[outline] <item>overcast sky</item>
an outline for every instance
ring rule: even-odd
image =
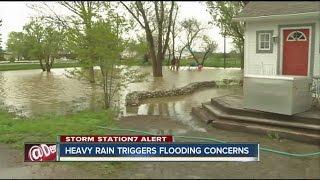
[[[8,2],[10,1],[5,2],[1,1],[0,4],[0,17],[3,21],[2,26],[0,29],[2,36],[3,44],[2,42],[2,47],[6,48],[5,44],[7,40],[8,34],[12,31],[21,31],[24,24],[28,22],[29,18],[37,14],[38,13],[28,7],[27,8],[27,4],[36,3],[40,3],[31,1],[27,2],[19,1],[21,2]],[[180,5],[180,13],[177,20],[182,20],[186,18],[190,18],[194,17],[200,21],[204,24],[208,24],[211,19],[210,14],[206,10],[206,6],[204,2],[194,1],[189,1],[181,2],[181,1],[177,3]],[[218,47],[217,52],[223,52],[223,37],[219,33],[219,28],[214,26],[205,32],[213,39],[218,42]],[[226,46],[227,52],[231,50],[232,46],[231,39],[227,38],[227,42]],[[57,10],[64,14],[66,10],[58,8]]]

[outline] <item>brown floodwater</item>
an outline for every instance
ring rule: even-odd
[[[19,115],[27,116],[52,113],[53,114],[62,114],[77,108],[87,106],[90,104],[90,97],[95,94],[97,88],[84,81],[80,81],[75,79],[67,78],[65,75],[65,69],[53,69],[51,73],[43,72],[40,70],[28,70],[10,71],[0,72],[0,101],[3,107],[9,111],[14,112]]]
[[[187,125],[194,130],[203,131],[205,130],[198,125],[199,122],[194,120],[194,118],[190,115],[192,107],[200,106],[202,102],[210,101],[210,98],[226,95],[233,94],[241,94],[242,92],[241,87],[231,87],[227,88],[210,88],[202,90],[196,92],[191,95],[172,97],[158,98],[148,99],[143,101],[141,105],[136,107],[126,107],[126,115],[159,115],[173,117],[177,120],[182,122],[182,123]]]
[[[242,70],[234,69],[206,68],[201,71],[193,70],[189,71],[187,67],[182,67],[179,72],[171,71],[166,67],[163,68],[163,78],[152,78],[151,73],[151,67],[136,67],[149,74],[146,81],[132,84],[118,94],[120,98],[119,105],[124,116],[138,115],[152,115],[150,116],[140,116],[124,117],[118,122],[119,127],[143,130],[153,132],[160,132],[199,137],[209,137],[231,142],[259,142],[262,146],[293,153],[307,153],[319,151],[319,146],[302,143],[284,139],[278,140],[273,140],[263,135],[250,134],[243,132],[233,132],[214,128],[198,120],[190,115],[191,108],[211,99],[211,98],[230,94],[242,94],[242,88],[236,86],[225,88],[210,88],[197,91],[190,95],[165,98],[155,98],[142,101],[141,105],[136,107],[124,107],[124,101],[125,95],[130,92],[138,90],[154,90],[181,87],[192,82],[214,80],[221,80],[225,78],[236,79],[241,78]],[[41,114],[63,114],[88,108],[97,108],[101,107],[102,92],[100,87],[80,80],[65,77],[65,69],[53,69],[51,73],[42,72],[38,70],[25,70],[0,72],[0,101],[2,106],[8,110],[24,116],[31,116]],[[319,178],[320,157],[309,157],[303,158],[283,156],[271,153],[261,152],[261,162],[240,163],[228,162],[179,162],[175,163],[165,162],[141,162],[129,163],[131,168],[122,169],[111,178],[125,178],[129,177],[138,178],[278,178]],[[16,177],[56,177],[57,173],[52,173],[44,167],[37,167],[33,164],[27,166],[22,163],[18,165],[7,165],[5,161],[9,161],[6,157],[12,157],[2,148],[0,156],[4,162],[0,167],[0,176],[5,174],[7,178]],[[98,172],[79,169],[65,171],[63,166],[54,169],[62,178],[73,177],[89,178],[100,177]],[[177,138],[176,141],[196,141],[200,142],[203,140],[192,140]],[[30,170],[40,171],[44,174],[34,173]],[[115,131],[114,133],[125,133]]]
[[[101,107],[102,97],[102,90],[99,86],[91,84],[85,81],[66,77],[67,71],[61,67],[57,69],[52,69],[52,73],[43,72],[40,70],[29,70],[7,71],[0,72],[0,102],[3,108],[22,116],[30,116],[44,114],[64,114],[89,108],[97,108]],[[146,80],[142,82],[129,84],[127,88],[118,93],[119,98],[118,103],[123,115],[134,113],[140,114],[145,112],[160,113],[163,111],[175,112],[167,115],[180,116],[186,113],[190,110],[192,105],[198,104],[202,101],[211,97],[224,94],[229,93],[229,90],[215,89],[208,91],[204,91],[197,96],[192,95],[187,97],[182,97],[155,99],[149,101],[136,108],[125,108],[124,103],[125,95],[130,92],[138,90],[146,90],[165,89],[184,86],[192,82],[214,80],[220,80],[226,78],[232,78],[236,79],[241,77],[241,70],[237,69],[206,68],[201,71],[194,70],[190,70],[186,67],[182,67],[180,71],[170,71],[167,67],[163,67],[163,78],[156,78],[152,77],[152,71],[151,67],[132,67],[139,68],[141,72],[148,73]],[[156,109],[160,105],[160,112]]]

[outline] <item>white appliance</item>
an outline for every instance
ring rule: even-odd
[[[244,75],[244,108],[252,109],[280,114],[291,115],[309,110],[311,108],[312,100],[312,95],[310,91],[310,87],[312,83],[312,78],[307,76],[299,76],[277,75],[268,76],[262,75]]]

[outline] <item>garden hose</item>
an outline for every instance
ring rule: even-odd
[[[260,147],[260,150],[273,153],[291,157],[303,157],[316,156],[320,156],[320,150],[319,152],[309,153],[298,154],[296,153],[292,153],[276,150],[270,148],[264,147]],[[132,132],[145,134],[150,135],[158,135],[147,131],[138,130],[134,129],[113,128],[112,128],[100,126],[97,127],[107,129],[113,131],[127,131]],[[176,139],[176,137],[181,138],[188,139],[207,140],[220,143],[226,143],[228,142],[212,138],[206,137],[199,137],[189,136],[173,135]]]

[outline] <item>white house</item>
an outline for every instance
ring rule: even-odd
[[[294,75],[311,76],[320,75],[320,1],[258,1],[256,2],[252,1],[247,4],[243,10],[234,20],[245,22],[245,51],[244,74],[277,75]]]

